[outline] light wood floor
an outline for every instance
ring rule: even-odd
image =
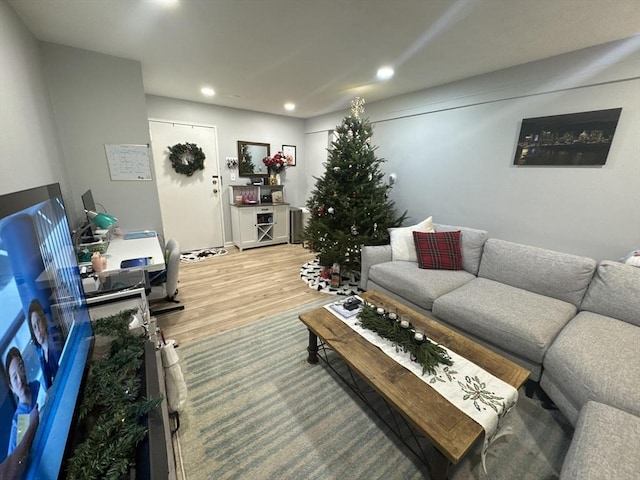
[[[185,306],[185,310],[157,316],[157,322],[167,339],[171,338],[181,345],[285,311],[321,298],[331,301],[328,295],[310,289],[300,278],[300,266],[316,257],[299,244],[285,244],[245,250],[241,252],[235,247],[226,247],[228,254],[223,256],[215,256],[196,263],[180,263],[179,292],[176,298]],[[152,310],[174,304],[154,304]]]

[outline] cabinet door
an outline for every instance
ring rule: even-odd
[[[286,204],[282,206],[274,206],[274,241],[279,242],[288,242],[289,238],[289,208]]]
[[[244,208],[238,208],[239,218],[240,242],[240,249],[250,246],[255,245],[257,241],[256,216],[255,208],[246,207]]]

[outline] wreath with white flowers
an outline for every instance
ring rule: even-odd
[[[198,170],[204,170],[204,165],[205,155],[200,147],[192,143],[185,143],[183,144],[177,144],[172,147],[170,146],[167,147],[170,153],[169,158],[173,167],[176,172],[184,175],[191,176]]]

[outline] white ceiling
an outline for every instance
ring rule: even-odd
[[[175,7],[162,6],[171,0],[8,0],[37,39],[141,61],[145,93],[303,118],[345,109],[353,97],[360,96],[369,102],[640,34],[640,0],[175,0]],[[397,74],[388,82],[375,81],[375,73],[382,64],[393,65]],[[217,94],[209,99],[201,96],[200,87],[212,86]],[[282,105],[288,101],[297,103],[295,112],[286,113]]]

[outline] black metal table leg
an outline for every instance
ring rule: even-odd
[[[316,334],[309,330],[309,343],[307,348],[308,354],[307,362],[311,364],[318,364],[318,358],[317,354],[318,350],[318,340]]]

